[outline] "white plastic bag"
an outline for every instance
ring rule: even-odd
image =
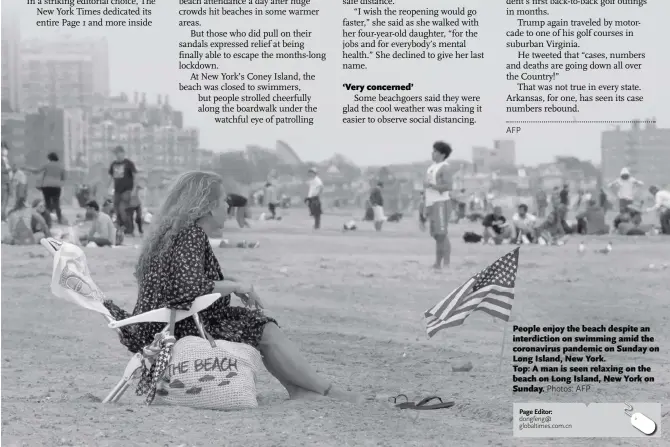
[[[111,319],[111,315],[103,303],[105,296],[92,279],[90,273],[84,253],[79,247],[70,243],[56,241],[51,238],[44,239],[61,246],[54,254],[51,288],[52,294],[85,308],[96,311]]]

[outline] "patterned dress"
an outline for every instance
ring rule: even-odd
[[[166,307],[171,309],[188,310],[195,298],[214,292],[214,281],[220,281],[224,279],[219,263],[212,250],[208,237],[202,228],[194,224],[182,230],[176,237],[170,249],[162,256],[153,259],[140,287],[138,300],[132,316],[109,300],[103,303],[117,321],[155,309]],[[208,308],[200,313],[201,320],[206,331],[215,339],[248,344],[256,348],[260,341],[265,325],[277,321],[265,316],[260,311],[230,306],[230,295],[221,298]],[[165,323],[140,323],[122,328],[121,342],[133,353],[139,352],[142,348],[152,343],[154,336],[165,327]],[[176,323],[174,336],[178,339],[187,336],[199,336],[199,332],[192,317]]]

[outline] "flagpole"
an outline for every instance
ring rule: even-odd
[[[502,372],[502,366],[503,362],[505,345],[507,337],[508,328],[509,326],[509,322],[511,319],[512,313],[510,307],[510,310],[509,317],[507,321],[505,321],[505,325],[503,333],[503,337],[501,345],[501,350],[499,356],[498,375],[499,379]],[[519,251],[519,248],[515,249]],[[518,258],[517,259],[517,263],[519,263],[518,262]],[[517,269],[519,265],[517,264]]]
[[[500,375],[502,371],[502,366],[504,354],[505,345],[506,341],[508,328],[509,326],[508,322],[505,322],[505,324],[501,346],[500,354],[499,355],[499,359],[498,374]]]

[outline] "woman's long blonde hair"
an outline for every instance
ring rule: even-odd
[[[149,233],[144,241],[135,272],[136,279],[141,287],[145,275],[149,268],[151,260],[157,257],[160,259],[171,247],[176,237],[181,230],[191,225],[204,216],[218,208],[223,196],[223,179],[215,173],[198,171],[192,171],[180,175],[172,185],[157,215],[153,218]]]

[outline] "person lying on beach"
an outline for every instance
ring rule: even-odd
[[[137,301],[132,316],[163,307],[188,311],[196,297],[218,292],[222,297],[200,314],[205,330],[215,339],[247,344],[260,350],[266,368],[286,389],[291,399],[325,396],[348,402],[361,403],[370,399],[337,386],[315,371],[302,354],[279,327],[275,319],[264,314],[261,300],[254,287],[224,274],[210,244],[209,236],[220,234],[227,212],[226,195],[223,189],[223,179],[217,174],[197,171],[182,174],[171,187],[144,240],[135,271],[139,288]],[[163,323],[142,323],[121,328],[120,342],[135,354],[154,341],[155,334],[163,329]],[[176,322],[174,335],[177,339],[201,334],[192,318]],[[132,315],[107,299],[104,304],[116,320],[125,319]],[[234,295],[242,299],[244,307],[230,305]]]
[[[260,242],[256,241],[243,240],[238,242],[235,242],[228,239],[210,238],[209,237],[209,241],[212,248],[257,248],[260,246]]]

